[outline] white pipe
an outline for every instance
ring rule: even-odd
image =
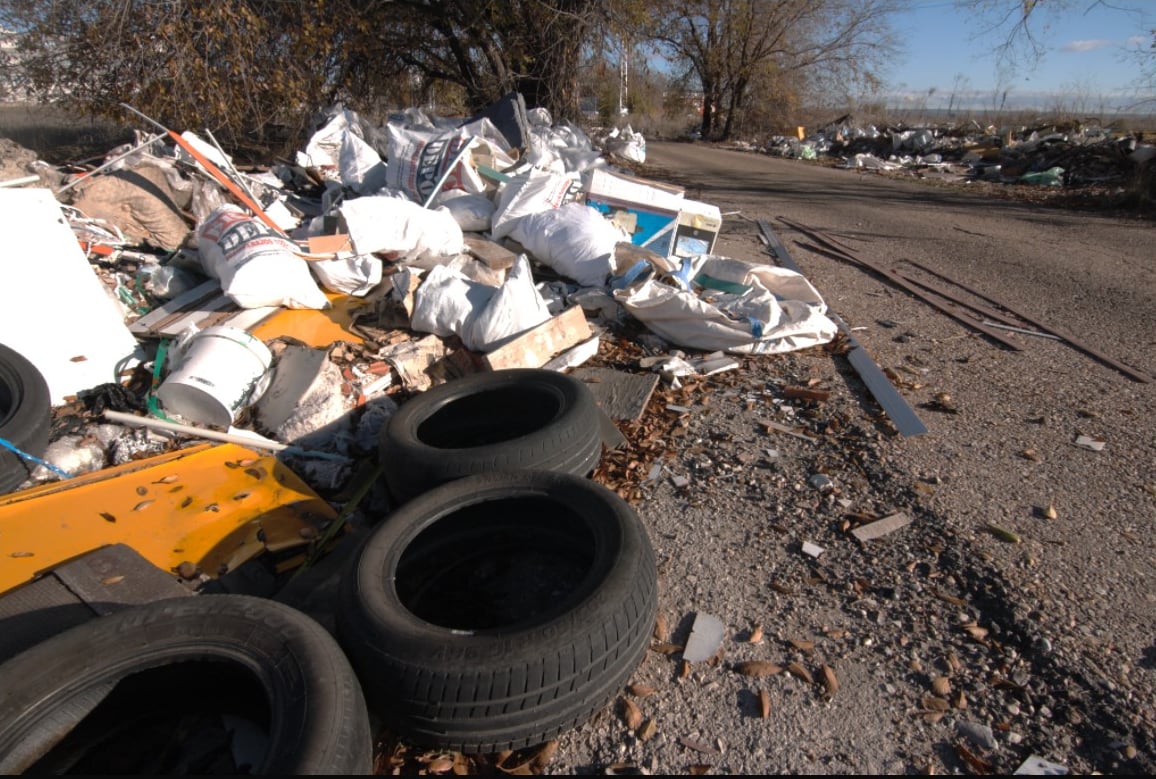
[[[195,437],[268,449],[275,451],[283,451],[288,445],[266,439],[262,440],[245,436],[196,427],[150,417],[143,417],[132,414],[110,410],[105,410],[102,415],[111,421],[136,426],[140,426],[187,434]]]
[[[108,420],[135,426],[141,426],[185,434],[190,436],[278,452],[288,451],[289,453],[348,462],[348,458],[340,455],[306,450],[267,439],[238,434],[234,434],[196,427],[150,417],[144,417],[112,410],[105,410],[102,415]]]
[[[40,181],[40,177],[37,175],[32,175],[30,176],[8,180],[0,182],[0,188],[9,187],[15,187]]]

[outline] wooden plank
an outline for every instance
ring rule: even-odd
[[[194,288],[170,300],[139,318],[129,326],[130,332],[139,335],[153,335],[156,328],[174,320],[189,306],[198,305],[215,297],[222,292],[218,280],[209,280]]]
[[[482,357],[483,361],[490,370],[496,370],[525,367],[537,368],[542,366],[558,353],[590,338],[592,333],[581,306],[573,306],[557,316],[517,336]]]
[[[859,542],[864,542],[882,537],[906,526],[912,522],[911,517],[901,511],[883,518],[852,529],[851,533]]]
[[[241,309],[223,293],[217,280],[210,279],[148,313],[129,325],[130,332],[139,337],[174,338],[190,326],[195,326],[199,329],[221,325],[247,330],[263,321],[278,310],[276,306],[247,309]]]
[[[468,253],[494,270],[507,270],[512,268],[517,258],[516,254],[510,250],[491,240],[479,236],[465,235],[464,241]]]
[[[610,368],[584,367],[574,371],[572,375],[585,383],[590,389],[600,407],[614,420],[635,421],[641,417],[660,378],[655,374],[632,374]]]

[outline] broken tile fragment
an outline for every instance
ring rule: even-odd
[[[826,550],[810,542],[803,542],[802,548],[803,553],[815,558],[817,558]]]
[[[724,625],[720,619],[712,615],[699,612],[696,616],[692,631],[683,654],[683,659],[691,663],[704,661],[713,657],[721,645],[724,634]]]

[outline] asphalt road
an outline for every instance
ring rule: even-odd
[[[769,680],[742,678],[729,663],[680,670],[676,661],[652,652],[638,675],[659,692],[639,703],[658,725],[645,739],[607,714],[562,740],[556,771],[580,771],[615,763],[659,773],[1010,773],[1036,756],[1076,773],[1150,773],[1156,762],[1156,422],[1156,264],[1154,224],[1142,219],[1059,209],[958,184],[934,184],[695,144],[650,142],[640,176],[682,184],[687,197],[720,206],[725,225],[713,253],[756,262],[770,261],[758,223],[768,224],[800,269],[896,388],[927,432],[902,436],[842,356],[818,349],[782,358],[745,358],[740,372],[706,380],[673,401],[692,408],[681,444],[669,446],[666,468],[690,478],[689,490],[656,483],[637,504],[660,558],[660,608],[673,626],[670,642],[685,643],[696,612],[718,614],[726,626],[725,657],[831,668],[840,680],[837,695],[814,696],[787,673]],[[904,512],[914,523],[882,539],[856,547],[844,532],[862,514],[881,516]],[[788,383],[827,390],[827,402],[808,405],[774,396]],[[792,422],[822,441],[816,445],[758,428],[767,419]],[[933,305],[912,293],[930,285],[958,300]],[[961,321],[979,309],[981,319],[1005,325],[986,334]],[[807,480],[819,472],[839,487],[819,498]],[[828,550],[814,561],[799,552],[804,540]],[[768,447],[778,448],[777,465],[758,461]],[[1007,327],[1048,331],[1052,336],[1023,334]],[[757,713],[764,690],[770,716]],[[768,641],[749,641],[755,625]]]

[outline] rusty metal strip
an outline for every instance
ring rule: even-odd
[[[1010,350],[1021,351],[1023,346],[1000,332],[983,324],[979,319],[963,316],[958,310],[925,292],[920,290],[916,283],[912,283],[893,272],[850,254],[824,238],[813,230],[780,217],[781,221],[819,243],[822,247],[810,246],[806,248],[832,258],[849,262],[861,268],[872,272],[959,322],[981,333]],[[961,301],[945,296],[947,300],[960,305],[966,305]]]
[[[1122,363],[1078,341],[1071,336],[1018,311],[1007,305],[966,284],[953,279],[920,263],[909,259],[904,261],[932,275],[949,282],[974,295],[1013,314],[1017,317],[1044,332],[1049,333],[1064,341],[1070,346],[1114,369],[1137,382],[1149,383],[1153,381],[1152,377],[1144,372]]]
[[[832,312],[827,310],[827,315],[845,336],[850,348],[847,358],[872,395],[887,414],[901,435],[914,436],[926,433],[927,427],[854,336],[846,322]],[[757,220],[764,241],[778,264],[796,272],[802,273],[766,220]]]

